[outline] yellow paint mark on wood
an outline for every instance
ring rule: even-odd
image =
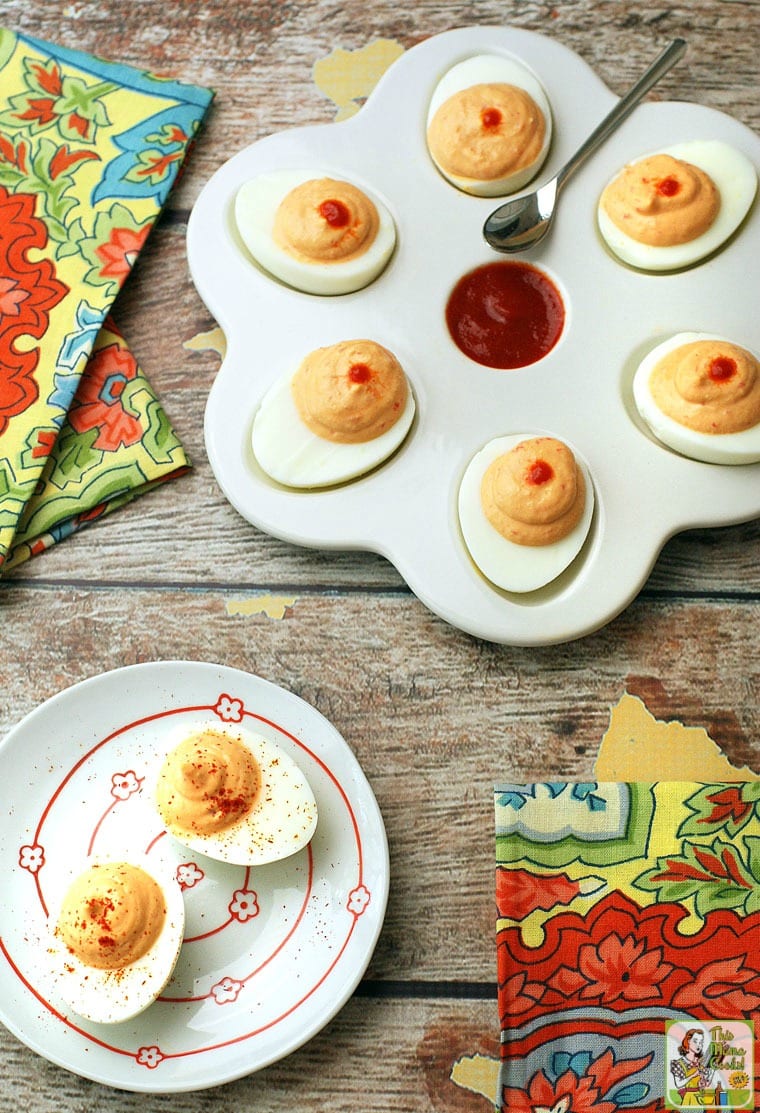
[[[198,333],[182,344],[183,348],[190,351],[214,351],[223,359],[226,354],[226,338],[222,329],[218,326],[205,332]]]
[[[693,780],[713,782],[728,780],[760,781],[760,776],[747,767],[738,768],[731,763],[703,728],[688,727],[677,721],[663,722],[654,718],[639,698],[626,693],[611,711],[610,725],[602,740],[594,770],[599,781],[642,781]]]
[[[498,1087],[499,1065],[498,1060],[479,1054],[471,1056],[463,1056],[454,1062],[450,1077],[452,1081],[457,1085],[489,1100],[494,1106],[498,1106]]]
[[[380,78],[394,61],[404,52],[404,46],[392,39],[378,39],[355,51],[336,48],[326,57],[316,62],[313,68],[313,77],[317,88],[337,106],[336,121],[347,118],[358,112],[364,100],[372,91]]]
[[[271,619],[280,620],[284,618],[286,613],[297,601],[297,597],[283,596],[277,596],[269,594],[263,594],[245,599],[229,600],[226,605],[227,613],[232,616],[251,616],[259,614],[264,614]]]

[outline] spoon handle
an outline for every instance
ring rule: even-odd
[[[687,45],[684,39],[676,38],[671,42],[627,93],[623,96],[558,173],[556,181],[558,189],[574,170],[578,168],[585,160],[621,123],[650,89],[667,73],[683,54]]]

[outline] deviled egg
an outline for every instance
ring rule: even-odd
[[[254,732],[210,721],[200,725],[166,754],[157,776],[154,793],[155,804],[169,834],[183,846],[217,860],[240,865],[260,865],[286,858],[304,848],[311,839],[317,826],[318,810],[312,789],[298,764],[277,744]]]
[[[430,155],[440,172],[455,186],[465,192],[480,196],[499,196],[518,190],[535,176],[544,162],[550,146],[552,131],[551,108],[545,91],[535,75],[518,61],[501,55],[476,55],[456,64],[442,76],[432,94],[427,117],[427,142]]]
[[[641,362],[634,377],[633,394],[637,410],[659,441],[688,457],[710,463],[739,465],[760,461],[760,361],[757,355],[719,335],[705,333],[687,332],[677,334],[656,346]]]
[[[587,468],[564,442],[552,437],[517,434],[497,438],[486,444],[472,459],[466,469],[459,488],[458,511],[464,541],[475,564],[491,583],[507,591],[523,593],[533,591],[553,581],[567,568],[580,551],[588,534],[594,507],[593,487]]]
[[[599,231],[612,252],[631,266],[653,272],[674,270],[692,265],[718,249],[737,230],[751,207],[757,188],[757,174],[754,166],[745,155],[725,142],[714,140],[696,140],[675,145],[644,156],[627,166],[607,184],[599,199],[597,211]]]
[[[49,941],[46,952],[54,983],[62,999],[78,1015],[98,1023],[118,1023],[135,1017],[155,1001],[171,978],[184,937],[185,912],[181,888],[173,876],[145,858],[130,855],[128,860],[96,859],[72,880],[57,910],[51,916]]]
[[[341,342],[311,351],[296,369],[280,377],[267,391],[254,418],[252,429],[252,450],[262,469],[276,481],[297,488],[324,487],[353,479],[380,464],[398,448],[411,428],[415,412],[414,397],[403,368],[394,354],[373,340],[359,339]]]
[[[263,173],[243,184],[237,192],[234,208],[235,220],[240,236],[253,257],[265,270],[288,285],[307,293],[326,295],[345,294],[367,286],[382,272],[394,251],[396,240],[395,224],[389,210],[379,199],[350,182],[304,170],[293,169]]]

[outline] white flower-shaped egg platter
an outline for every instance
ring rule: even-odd
[[[444,318],[447,299],[458,279],[475,267],[499,259],[482,238],[483,222],[500,200],[461,193],[438,173],[427,151],[424,121],[437,80],[453,65],[473,54],[497,52],[516,59],[533,71],[549,95],[553,116],[553,145],[535,186],[555,173],[617,100],[580,56],[546,36],[511,28],[482,27],[454,30],[426,40],[397,59],[358,114],[344,122],[286,130],[257,141],[224,164],[205,186],[193,210],[188,231],[188,258],[193,280],[203,300],[226,334],[227,352],[208,398],[205,426],[207,452],[218,483],[231,504],[257,528],[287,541],[321,549],[372,550],[391,561],[420,600],[444,620],[477,637],[513,645],[551,644],[584,636],[614,618],[639,592],[667,538],[687,528],[733,524],[760,516],[760,465],[721,467],[684,458],[656,441],[638,416],[630,390],[634,372],[644,354],[673,333],[691,330],[717,332],[754,351],[760,350],[760,316],[757,312],[759,215],[757,203],[730,242],[708,260],[676,274],[646,274],[621,265],[604,247],[596,225],[596,207],[602,187],[626,163],[655,148],[695,139],[722,139],[760,165],[760,138],[730,116],[692,103],[645,102],[565,186],[554,228],[539,247],[519,258],[542,269],[560,289],[567,312],[563,334],[553,350],[536,364],[513,370],[494,370],[469,360],[452,341]],[[277,485],[258,467],[250,444],[253,416],[268,387],[314,348],[357,337],[370,337],[393,351],[406,370],[417,400],[416,421],[400,450],[372,473],[332,489],[297,491]],[[591,472],[596,508],[588,540],[570,567],[546,587],[521,595],[499,590],[478,571],[464,545],[457,517],[457,494],[467,463],[490,439],[515,433],[555,436],[567,442]],[[313,165],[315,174],[347,179],[379,196],[394,216],[397,248],[386,270],[365,289],[329,297],[301,293],[278,282],[254,264],[234,226],[234,200],[240,186],[259,173]]]

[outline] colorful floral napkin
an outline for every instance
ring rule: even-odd
[[[693,781],[560,783],[502,784],[495,789],[498,995],[502,1045],[497,1097],[503,1113],[646,1113],[669,1108],[755,1109],[755,1027],[760,1021],[760,785],[757,781],[704,783]]]
[[[0,29],[0,564],[4,570],[152,486],[185,470],[189,463],[152,389],[107,314],[162,208],[213,96],[210,90],[160,78],[141,71]]]

